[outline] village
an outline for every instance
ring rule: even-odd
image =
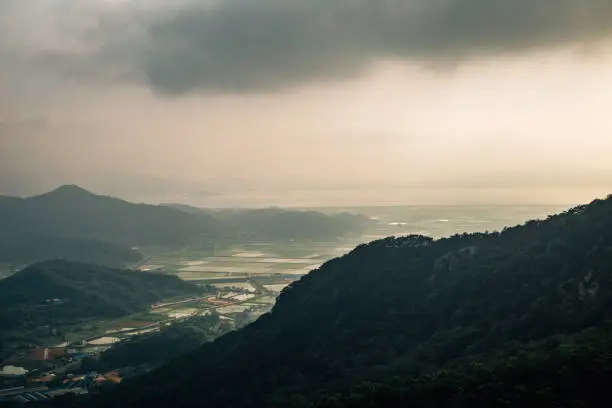
[[[119,383],[125,379],[147,372],[151,367],[120,366],[103,371],[97,371],[97,363],[106,352],[119,344],[129,341],[138,337],[157,333],[165,327],[181,324],[197,317],[216,315],[223,324],[223,331],[220,325],[210,328],[221,336],[228,328],[233,330],[251,322],[272,308],[277,293],[260,285],[239,285],[240,287],[226,287],[213,295],[170,300],[166,302],[153,304],[148,312],[117,321],[99,321],[85,325],[87,329],[94,329],[98,333],[82,338],[90,333],[86,330],[80,332],[58,333],[59,327],[49,327],[50,334],[67,340],[55,345],[24,344],[6,358],[0,371],[0,403],[9,401],[23,403],[48,400],[67,395],[80,395],[94,392]],[[49,302],[58,302],[60,299],[49,299]]]
[[[119,347],[174,327],[179,327],[207,316],[215,316],[208,330],[214,338],[248,324],[272,309],[278,296],[284,288],[328,259],[347,252],[351,245],[341,246],[331,241],[305,245],[294,243],[273,246],[263,243],[252,243],[225,250],[217,250],[212,254],[199,251],[186,251],[151,254],[132,268],[143,273],[159,273],[175,275],[200,287],[202,291],[201,295],[168,299],[152,304],[146,311],[117,319],[101,319],[79,322],[50,322],[48,326],[32,327],[28,334],[18,333],[23,342],[13,344],[0,369],[0,401],[30,402],[47,400],[69,395],[92,394],[130,378],[151,371],[151,365],[105,364],[107,354]],[[49,299],[45,302],[52,305],[62,304],[64,299]]]

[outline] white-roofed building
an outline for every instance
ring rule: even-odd
[[[23,376],[27,374],[28,372],[29,371],[22,367],[18,367],[10,365],[5,365],[0,371],[0,376]]]

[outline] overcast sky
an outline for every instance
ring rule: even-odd
[[[320,205],[522,203],[579,203],[612,192],[612,6],[607,0],[0,0],[0,194],[32,195],[65,183],[77,183],[94,191],[147,201],[178,199],[204,205]]]

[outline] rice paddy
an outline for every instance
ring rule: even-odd
[[[200,252],[196,250],[184,251],[152,256],[146,262],[146,269],[154,265],[168,273],[175,273],[183,280],[201,284],[208,284],[213,285],[220,290],[225,290],[233,288],[249,292],[260,290],[268,285],[271,292],[277,292],[283,287],[312,270],[317,268],[327,260],[339,255],[337,247],[338,243],[321,242],[301,245],[297,244],[279,244],[256,242],[210,252]]]

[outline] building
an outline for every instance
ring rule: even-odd
[[[103,378],[108,381],[112,382],[116,384],[120,383],[122,380],[120,373],[118,370],[114,370],[103,374]]]
[[[5,365],[0,371],[0,376],[3,377],[14,377],[25,376],[28,372],[29,371],[22,367],[18,367],[10,365]]]

